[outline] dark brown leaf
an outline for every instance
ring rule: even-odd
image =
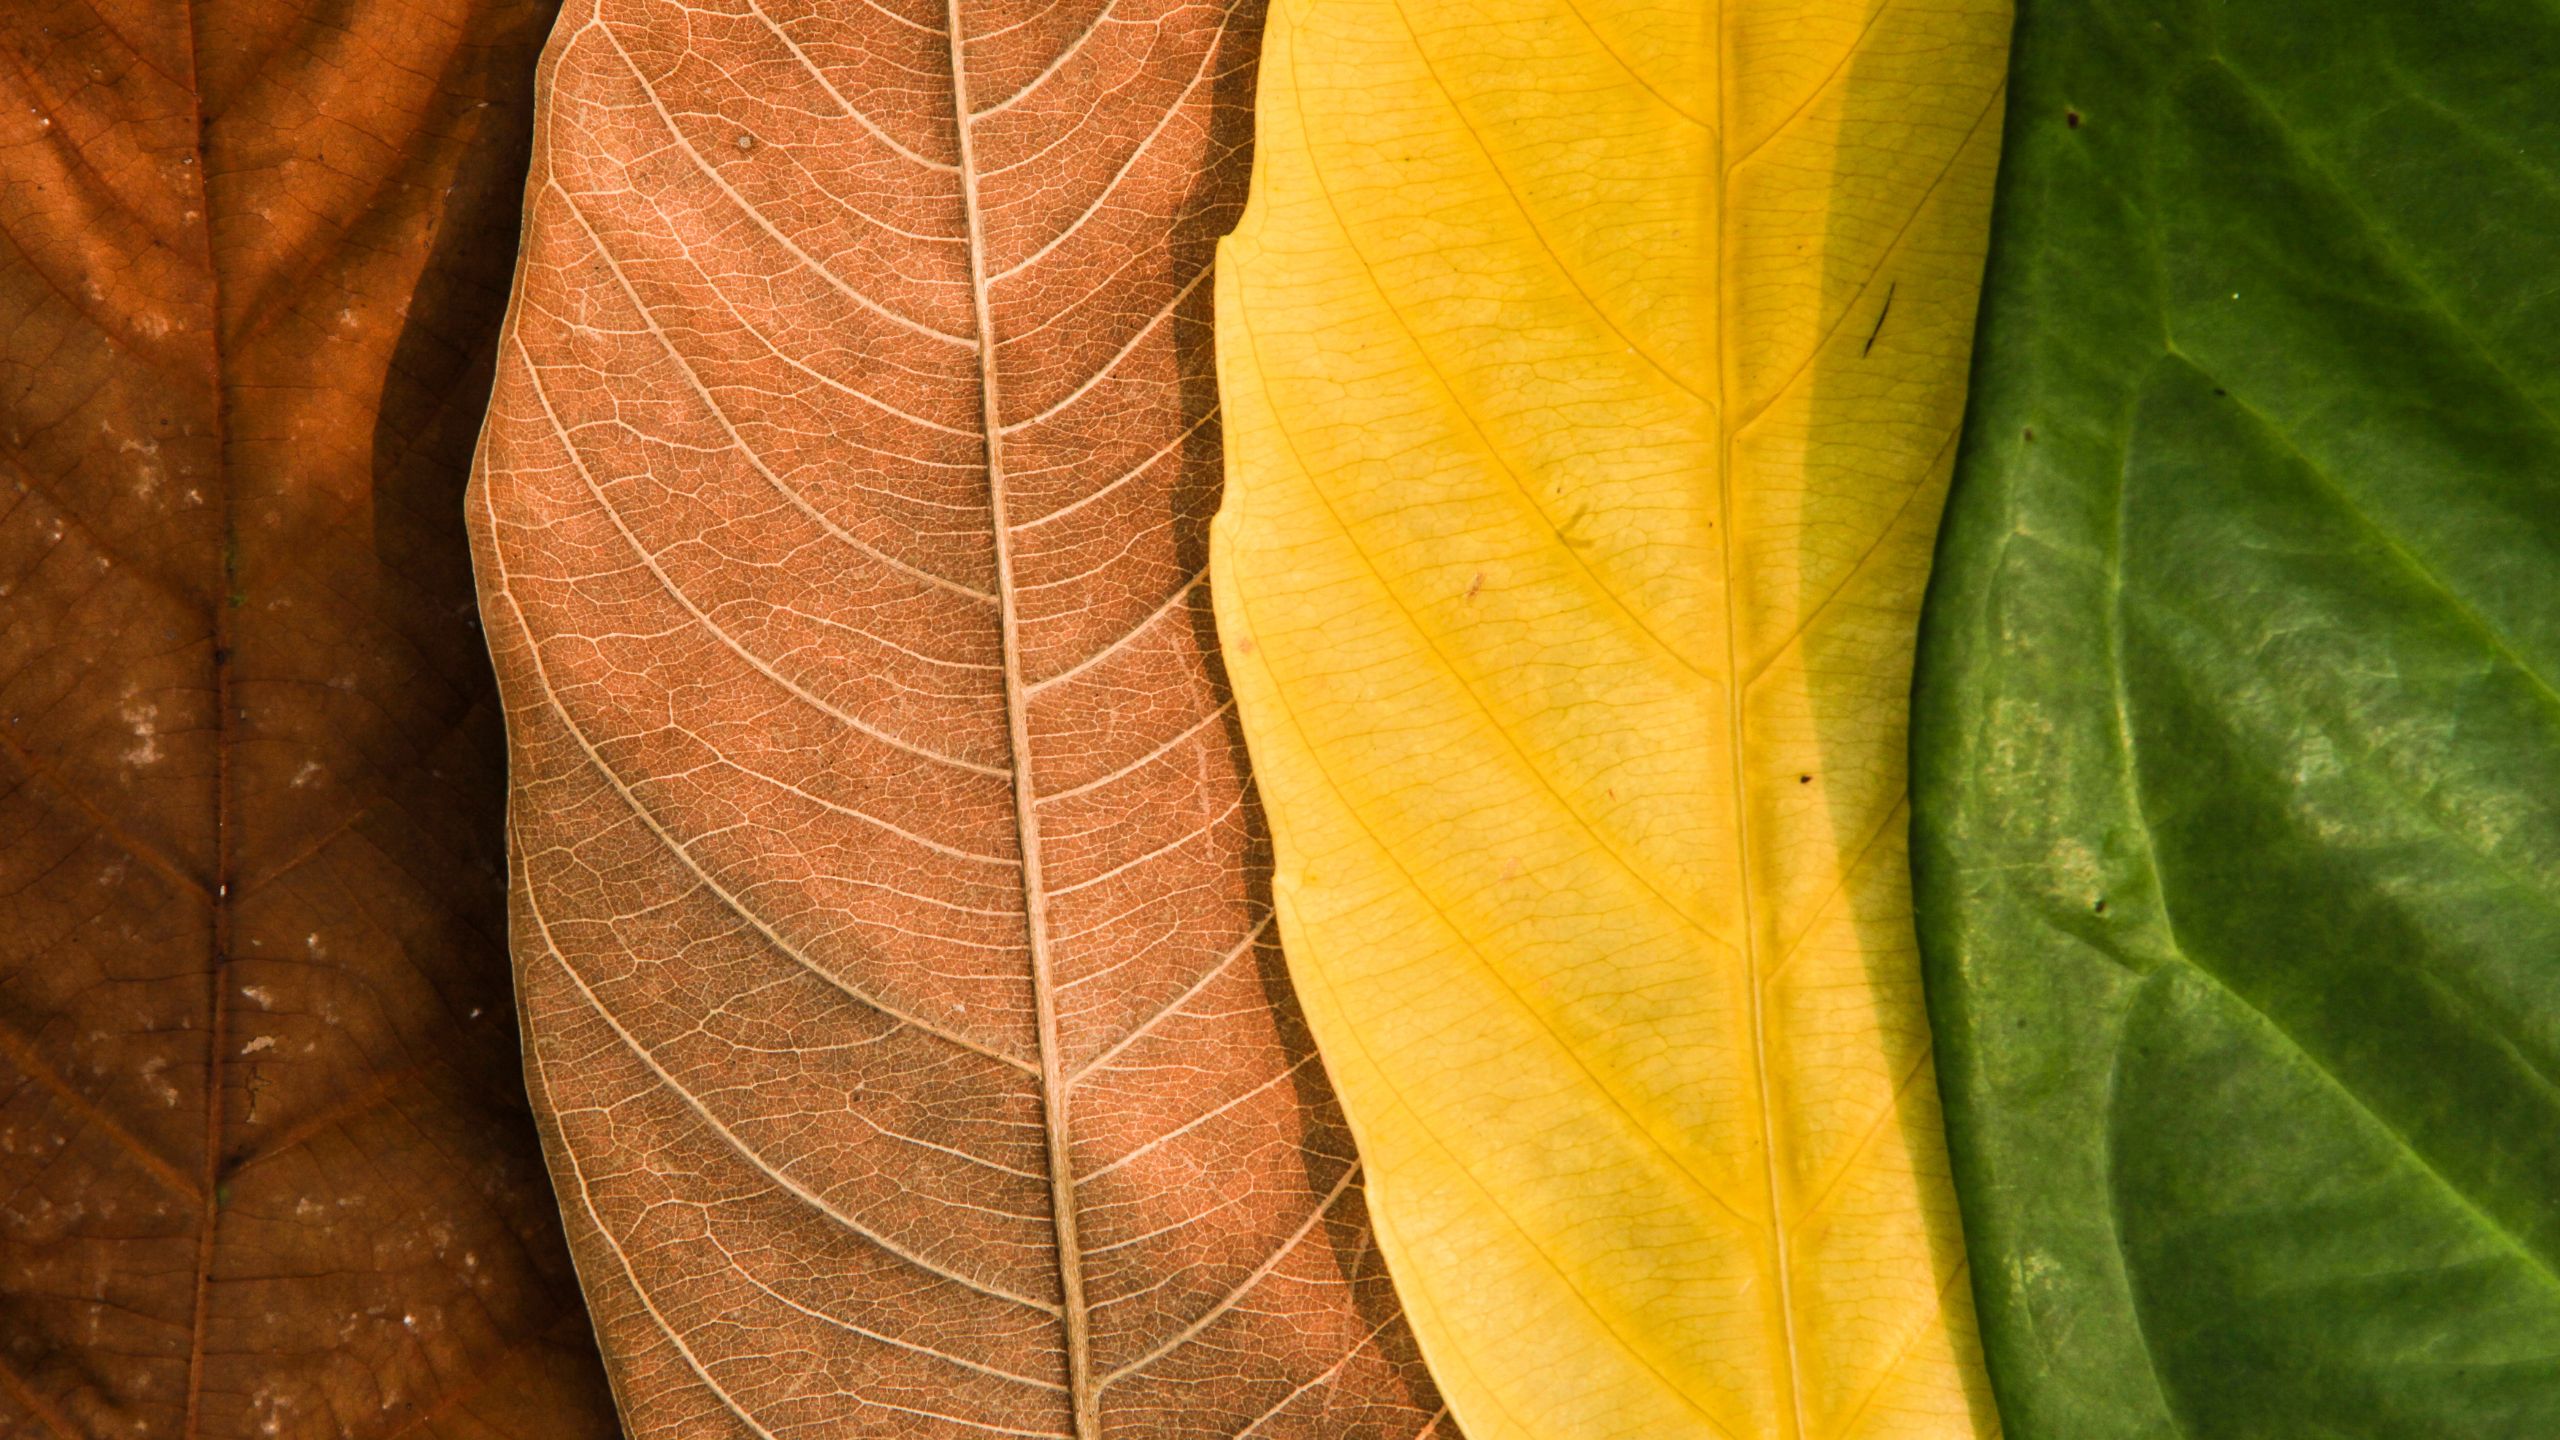
[[[1270,925],[1268,849],[1215,655],[1203,565],[1220,472],[1207,268],[1243,197],[1260,7],[1251,1],[580,0],[547,57],[527,245],[474,505],[484,599],[511,709],[519,984],[553,1168],[630,1426],[641,1436],[1409,1437],[1447,1431],[1371,1238],[1353,1148],[1291,995]]]
[[[539,0],[12,0],[0,5],[0,1437],[602,1439],[613,1416],[524,1113],[501,941],[498,716],[474,624],[459,501],[490,364],[519,201],[533,62],[550,10]]]

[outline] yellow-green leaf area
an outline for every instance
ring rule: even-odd
[[[1904,747],[1915,619],[1958,423],[1995,166],[2009,11],[2000,1],[1679,5],[1553,0],[1278,0],[1265,43],[1254,198],[1219,267],[1218,339],[1230,477],[1212,556],[1221,631],[1279,852],[1278,902],[1292,967],[1364,1151],[1380,1236],[1435,1374],[1473,1440],[1966,1436],[1992,1434],[1918,985],[1906,859]]]

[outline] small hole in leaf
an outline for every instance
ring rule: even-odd
[[[741,133],[736,138],[736,147],[743,151],[749,151],[754,149],[757,142],[751,134]]]
[[[2083,116],[2075,109],[2066,110],[2066,123],[2069,128],[2076,129],[2081,126]]]

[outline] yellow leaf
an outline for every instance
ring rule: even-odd
[[[1291,963],[1366,1156],[1380,1236],[1434,1371],[1473,1440],[1963,1436],[1991,1433],[1918,986],[1904,853],[1904,736],[1915,617],[1959,418],[1997,144],[2008,19],[2005,1],[1651,4],[1636,0],[1278,0],[1266,39],[1254,198],[1220,265],[1218,328],[1231,482],[1214,540],[1219,619],[1280,852],[1279,903]]]

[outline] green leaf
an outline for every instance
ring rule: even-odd
[[[2023,0],[1973,406],[1923,629],[1913,749],[1917,902],[1958,1178],[1996,1394],[2011,1433],[2025,1438],[2560,1435],[2560,643],[2560,86],[2560,10],[2527,3]]]

